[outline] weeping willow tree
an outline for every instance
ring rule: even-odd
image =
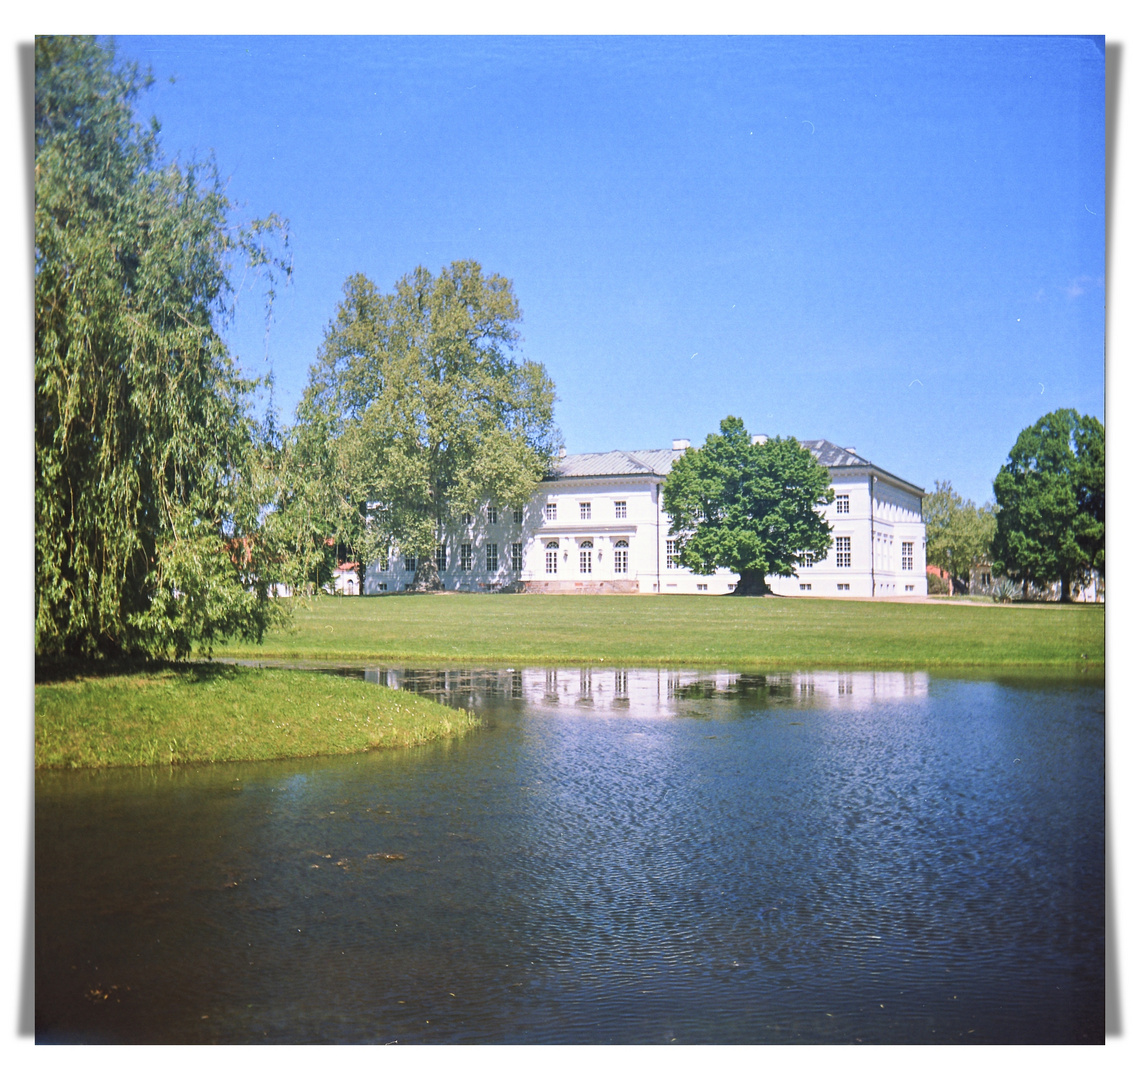
[[[287,242],[283,223],[275,217],[236,227],[215,164],[166,162],[160,153],[157,121],[144,128],[134,120],[135,101],[151,80],[93,38],[37,37],[35,45],[35,433],[36,654],[43,658],[187,655],[195,645],[235,636],[259,639],[274,616],[265,592],[274,559],[259,526],[265,495],[258,490],[264,454],[249,407],[253,384],[242,378],[220,334],[233,310],[232,276],[237,266],[259,266],[269,282],[290,271],[281,254]]]
[[[293,521],[296,542],[308,535],[319,542],[321,526],[350,546],[365,566],[395,545],[403,555],[416,557],[415,586],[423,591],[441,587],[436,561],[441,525],[485,503],[521,507],[531,495],[562,442],[553,420],[554,386],[543,366],[517,356],[519,309],[509,279],[485,273],[476,261],[457,261],[434,275],[422,266],[400,280],[392,293],[383,294],[362,273],[350,277],[303,396],[289,449],[293,487],[280,502],[280,526]]]

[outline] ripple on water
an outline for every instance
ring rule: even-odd
[[[577,1042],[1101,1041],[1103,1037],[1103,689],[1085,684],[1017,687],[886,673],[816,673],[735,679],[720,674],[593,671],[374,673],[376,679],[475,702],[487,718],[487,728],[449,746],[305,762],[37,776],[37,1029],[43,1040]],[[119,998],[94,1004],[93,991],[115,985]]]

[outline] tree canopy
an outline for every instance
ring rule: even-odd
[[[987,503],[979,508],[970,500],[965,499],[954,491],[950,481],[935,481],[935,490],[923,498],[923,512],[926,525],[926,548],[929,561],[947,571],[960,587],[968,588],[971,570],[975,564],[988,557],[996,526],[993,504]]]
[[[1060,580],[1062,601],[1072,600],[1072,588],[1088,582],[1094,570],[1103,577],[1105,570],[1105,440],[1103,423],[1095,417],[1079,415],[1075,410],[1065,409],[1050,413],[1022,431],[993,484],[997,502],[996,533],[992,544],[995,571],[1044,589]]]
[[[259,533],[260,498],[256,486],[256,429],[247,409],[252,384],[241,377],[218,331],[232,310],[231,272],[239,264],[289,272],[277,251],[285,226],[275,218],[236,227],[215,164],[165,162],[160,154],[157,121],[144,128],[134,120],[134,103],[151,80],[93,38],[37,37],[35,44],[35,437],[36,653],[43,658],[186,655],[194,645],[233,635],[259,637],[272,617],[265,596],[266,551]]]
[[[720,423],[720,434],[710,434],[701,448],[688,448],[673,467],[664,485],[664,507],[672,520],[670,535],[679,538],[681,564],[700,573],[711,573],[721,566],[740,574],[736,595],[763,595],[769,592],[766,575],[794,575],[798,560],[810,555],[814,559],[824,559],[830,546],[830,528],[819,511],[833,499],[828,470],[794,438],[771,438],[763,442],[753,442],[741,419],[730,415]]]
[[[385,295],[362,273],[349,278],[300,405],[291,448],[294,482],[283,503],[283,515],[319,522],[352,548],[366,564],[395,544],[403,554],[417,557],[416,586],[439,587],[435,558],[440,524],[487,501],[503,506],[521,506],[531,495],[562,441],[553,421],[554,386],[541,364],[516,356],[520,310],[509,279],[485,273],[476,261],[458,261],[434,275],[421,266],[398,281],[393,292]],[[305,475],[325,478],[318,501],[304,497],[300,482]]]

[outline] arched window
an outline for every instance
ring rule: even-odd
[[[623,540],[618,540],[614,546],[614,572],[618,575],[625,575],[628,571],[628,551],[629,545],[627,541]]]
[[[557,574],[557,568],[559,543],[556,539],[546,543],[545,560],[545,565],[546,573],[551,574]]]
[[[592,541],[587,540],[581,542],[579,546],[580,566],[580,574],[592,574],[592,553],[593,546]]]

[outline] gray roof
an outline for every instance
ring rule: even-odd
[[[820,463],[829,467],[856,466],[870,467],[873,463],[850,450],[838,446],[826,440],[801,441],[801,445],[810,450]]]
[[[552,480],[575,478],[625,476],[663,476],[668,474],[674,464],[683,454],[684,450],[653,449],[633,451],[614,450],[600,453],[570,454],[556,461],[545,479]],[[825,467],[856,467],[873,468],[884,475],[901,480],[854,452],[823,439],[800,441]],[[920,492],[922,490],[906,481],[901,482]]]
[[[660,450],[626,451],[614,450],[607,452],[568,455],[556,461],[552,472],[546,479],[560,479],[576,477],[621,476],[644,475],[667,475],[673,464],[684,452],[680,450]]]

